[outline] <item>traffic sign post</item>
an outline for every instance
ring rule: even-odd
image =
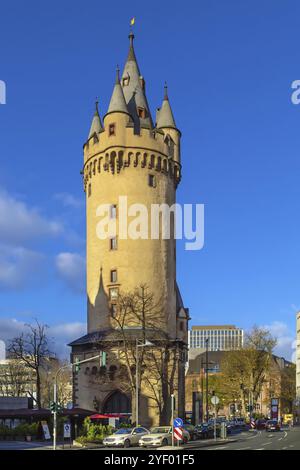
[[[214,440],[218,439],[217,438],[216,431],[216,427],[217,411],[217,407],[216,409],[218,402],[219,404],[219,398],[215,395],[213,395],[211,399],[211,402],[214,406],[215,415],[214,418]]]

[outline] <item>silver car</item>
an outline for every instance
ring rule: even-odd
[[[139,447],[150,447],[155,446],[153,447],[167,446],[172,444],[172,427],[168,426],[160,426],[151,428],[149,434],[142,437],[139,442]],[[183,429],[183,443],[185,444],[190,440],[190,436],[187,430]]]
[[[115,433],[105,438],[104,438],[103,442],[104,446],[119,447],[128,448],[133,445],[138,445],[141,438],[149,433],[148,429],[141,427],[137,427],[133,428],[122,428],[118,429]]]

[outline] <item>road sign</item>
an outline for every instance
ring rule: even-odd
[[[45,440],[50,440],[51,438],[47,421],[43,421],[41,422],[42,426]]]
[[[211,402],[212,404],[216,406],[219,402],[219,398],[215,395],[213,397],[212,395]]]
[[[71,436],[71,427],[70,423],[65,423],[64,426],[64,438],[70,438]]]
[[[175,427],[174,430],[174,438],[178,441],[184,440],[183,439],[183,430],[179,427]]]
[[[183,420],[180,418],[175,418],[174,421],[174,428],[179,428],[183,426]]]
[[[255,427],[255,422],[253,419],[250,421],[250,425],[251,429],[254,429]]]

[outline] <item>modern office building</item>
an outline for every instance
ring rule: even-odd
[[[244,335],[243,330],[233,325],[208,325],[206,326],[193,326],[189,332],[189,349],[205,350],[206,346],[206,339],[208,342],[208,351],[222,351],[240,349],[243,345],[243,337]]]

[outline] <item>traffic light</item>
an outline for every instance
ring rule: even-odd
[[[58,413],[62,412],[63,408],[64,407],[60,404],[53,401],[50,402],[50,407],[51,413],[56,413],[54,412]]]
[[[52,401],[50,403],[50,409],[53,414],[56,410],[56,403]]]
[[[77,373],[81,370],[80,369],[79,359],[76,359],[75,364],[75,373]]]

